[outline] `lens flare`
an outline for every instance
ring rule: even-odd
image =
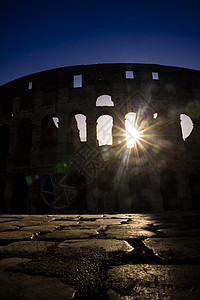
[[[119,114],[117,116],[119,121],[117,125],[115,124],[113,129],[114,135],[114,142],[112,147],[113,156],[120,161],[119,168],[115,180],[118,178],[120,180],[121,176],[123,176],[123,172],[127,172],[127,168],[130,167],[135,170],[138,168],[145,167],[151,168],[151,172],[155,165],[161,164],[162,160],[161,159],[165,152],[173,151],[172,149],[171,136],[169,140],[166,136],[169,136],[169,129],[173,123],[173,118],[169,118],[154,116],[150,111],[144,107],[137,110],[137,114],[133,112],[127,113],[124,120]]]
[[[127,148],[133,148],[138,140],[140,136],[140,132],[136,127],[136,113],[131,112],[127,114],[126,113],[125,119],[126,137]]]

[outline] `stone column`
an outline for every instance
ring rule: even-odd
[[[35,93],[34,102],[34,110],[32,122],[32,147],[30,157],[31,167],[39,167],[40,165],[40,153],[41,133],[41,119],[40,115],[42,110],[43,92],[37,92]]]
[[[92,147],[96,148],[96,147],[98,144],[96,132],[96,128],[97,124],[96,119],[94,114],[90,116],[89,115],[86,121],[87,127],[87,134],[88,134],[87,138],[88,144]]]
[[[11,202],[13,183],[13,170],[15,166],[15,149],[17,138],[17,130],[20,119],[19,120],[20,101],[20,97],[17,97],[13,99],[13,117],[10,123],[10,139],[8,155],[7,162],[7,170],[6,179],[5,198],[5,211],[9,213],[11,212]]]
[[[98,212],[98,184],[96,179],[94,180],[89,184],[88,183],[87,190],[87,208],[88,212],[96,212],[94,213]]]
[[[38,168],[39,168],[40,164],[40,152],[41,134],[41,122],[39,118],[39,116],[35,116],[32,123],[32,147],[30,155],[30,161],[31,167]]]
[[[163,210],[163,203],[161,194],[160,189],[160,180],[161,174],[157,172],[158,173],[153,173],[151,177],[152,193],[152,197],[150,205],[150,209],[154,212],[162,212]]]
[[[192,208],[192,204],[191,195],[189,184],[189,172],[188,168],[183,169],[185,170],[181,169],[180,169],[178,173],[179,187],[179,204],[181,209],[190,209]]]

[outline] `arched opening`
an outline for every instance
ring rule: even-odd
[[[25,175],[22,173],[23,174],[18,174],[14,176],[13,181],[13,190],[11,202],[11,206],[12,213],[27,213],[27,207],[28,207],[27,203],[29,191],[28,190],[28,186]]]
[[[32,146],[32,122],[30,119],[26,118],[22,120],[21,120],[18,126],[17,133],[17,138],[15,152],[16,158],[16,162],[17,166],[28,166],[30,162],[29,160],[30,158],[30,154]]]
[[[49,114],[42,119],[41,128],[41,163],[44,164],[51,164],[56,162],[56,152],[58,141],[58,136],[59,120],[57,116],[53,114]]]
[[[58,141],[58,134],[59,120],[57,116],[52,114],[48,114],[50,115],[45,116],[42,121],[42,130],[41,143],[44,147],[52,145],[57,145]]]
[[[136,113],[133,112],[129,112],[129,113],[125,115],[125,120],[126,138],[127,148],[133,148],[138,139],[140,135],[140,134],[136,127]]]
[[[6,162],[9,148],[10,136],[10,126],[8,125],[3,125],[1,126],[0,127],[0,139],[1,143],[0,150],[0,169],[4,169],[6,165]]]
[[[86,120],[86,116],[82,114],[76,114],[75,117],[77,123],[77,127],[79,132],[79,138],[81,142],[86,142],[87,140],[87,129]]]
[[[10,103],[3,103],[2,105],[1,103],[0,112],[0,121],[4,121],[12,118],[13,117],[12,104]]]
[[[190,174],[189,179],[189,184],[191,196],[192,204],[192,208],[195,209],[200,209],[200,170],[195,170]]]
[[[153,115],[153,119],[156,119],[158,117],[158,113],[156,111]]]
[[[97,120],[97,138],[99,146],[108,145],[112,145],[113,141],[112,135],[113,121],[113,117],[109,115],[101,115]]]
[[[75,146],[75,145],[80,143],[81,142],[86,142],[87,140],[87,127],[86,116],[80,112],[78,111],[74,112],[69,116],[69,130],[68,143]]]
[[[102,95],[98,97],[96,101],[96,106],[114,106],[114,101],[113,103],[112,99],[110,95]]]
[[[129,181],[129,185],[131,202],[131,211],[134,212],[147,212],[150,210],[151,194],[151,181],[149,175],[145,172],[141,173],[139,173],[131,174]]]
[[[182,135],[183,140],[185,141],[185,139],[189,137],[192,132],[194,125],[191,119],[188,115],[184,114],[181,114],[180,117],[180,123],[181,127]]]
[[[163,202],[163,206],[164,210],[174,210],[178,208],[178,182],[176,174],[173,170],[169,170],[169,169],[162,172],[160,182],[160,189]]]

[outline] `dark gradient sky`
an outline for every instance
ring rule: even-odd
[[[21,76],[48,69],[72,65],[121,62],[148,63],[185,67],[200,70],[200,0],[176,0],[172,1],[162,0],[127,0],[121,1],[70,0],[59,0],[55,1],[47,0],[26,0],[10,1],[1,1],[0,9],[1,13],[0,22],[1,37],[0,58],[0,85]]]

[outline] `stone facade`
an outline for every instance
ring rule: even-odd
[[[199,209],[200,183],[200,71],[158,65],[136,64],[99,64],[60,68],[29,75],[0,86],[0,132],[1,138],[0,161],[0,195],[2,212],[39,213],[96,212],[138,212],[183,209]],[[125,115],[130,112],[136,113],[137,124],[141,134],[139,142],[132,148],[126,148],[125,125]],[[103,115],[112,116],[112,145],[99,146],[96,129],[98,120]],[[192,119],[194,127],[189,137],[184,141],[182,137],[180,122],[180,114],[185,114]],[[81,141],[75,117],[78,113],[86,117],[86,141]],[[113,105],[96,106],[97,98],[104,95],[111,98]],[[106,135],[107,130],[105,125],[101,128]]]

